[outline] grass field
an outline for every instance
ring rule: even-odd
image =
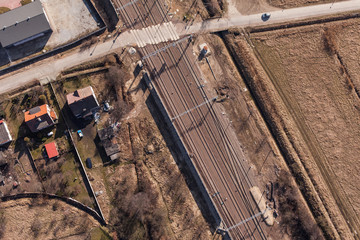
[[[358,174],[359,168],[357,163],[360,152],[359,144],[360,125],[359,110],[360,102],[358,89],[359,83],[359,72],[358,57],[360,50],[358,29],[360,20],[350,20],[322,25],[317,25],[278,31],[254,34],[250,37],[264,68],[293,119],[293,127],[297,127],[299,134],[294,138],[300,141],[296,144],[305,143],[309,153],[303,152],[304,156],[303,161],[317,187],[340,235],[346,238],[350,237],[352,232],[360,230],[360,207],[358,183],[360,179]],[[313,173],[321,173],[321,180]],[[340,213],[345,220],[341,220]],[[329,191],[330,195],[325,191]]]

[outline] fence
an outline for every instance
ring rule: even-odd
[[[89,193],[94,200],[95,202],[95,207],[99,215],[104,223],[106,222],[103,214],[101,209],[94,191],[88,178],[86,171],[79,153],[74,142],[69,126],[65,117],[62,111],[59,112],[64,120],[70,139],[70,143],[74,148],[76,154],[76,158],[78,161],[80,165],[80,172],[82,173],[84,182],[87,188]],[[52,92],[52,93],[55,97],[59,110],[60,108],[59,102],[54,89],[51,82],[49,82]]]
[[[55,199],[60,200],[81,210],[87,213],[96,219],[100,224],[105,225],[106,225],[106,223],[102,217],[96,211],[80,202],[74,199],[66,197],[62,197],[57,195],[45,193],[21,193],[14,195],[4,196],[0,198],[1,201],[7,201],[14,200],[22,198],[42,198]]]

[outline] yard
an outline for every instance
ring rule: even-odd
[[[16,168],[26,173],[34,170],[33,175],[39,175],[39,179],[34,178],[30,184],[25,181],[28,177],[24,179],[21,189],[28,191],[35,188],[30,185],[37,186],[36,182],[40,180],[42,187],[36,191],[43,191],[64,196],[70,196],[86,204],[93,206],[88,195],[80,174],[77,164],[75,162],[75,157],[72,149],[69,143],[65,124],[49,84],[44,86],[36,86],[23,93],[17,94],[2,102],[1,106],[10,131],[14,140],[10,146],[10,150],[18,154],[22,168]],[[58,117],[58,123],[53,127],[47,128],[37,133],[31,133],[28,127],[24,122],[24,112],[32,108],[45,103],[48,104],[56,113]],[[59,158],[55,160],[49,160],[44,149],[45,143],[56,142]],[[31,158],[33,159],[38,172],[31,166]],[[47,134],[52,132],[51,137]],[[23,176],[24,173],[18,175]]]

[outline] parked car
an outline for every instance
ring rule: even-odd
[[[271,14],[269,13],[264,13],[263,15],[262,13],[261,19],[264,21],[266,21],[270,18]]]
[[[92,163],[91,158],[87,158],[86,160],[86,164],[87,168],[91,169],[92,167]]]
[[[110,110],[110,106],[108,102],[104,102],[104,106],[103,110],[106,112],[108,112]]]
[[[78,130],[77,133],[79,137],[79,138],[83,138],[84,135],[83,134],[81,130]]]

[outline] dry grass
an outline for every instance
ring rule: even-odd
[[[352,229],[359,231],[359,219],[360,203],[358,199],[358,193],[354,191],[354,183],[359,181],[357,172],[354,168],[359,154],[359,149],[352,139],[357,139],[360,124],[356,108],[359,104],[359,97],[354,90],[356,86],[354,76],[358,74],[358,67],[352,68],[348,66],[357,66],[347,59],[356,59],[359,53],[358,34],[351,30],[359,26],[359,19],[354,19],[345,21],[334,22],[321,25],[307,26],[285,30],[254,34],[252,39],[257,51],[259,59],[269,78],[266,82],[268,86],[261,91],[269,91],[269,87],[273,86],[287,111],[281,112],[277,111],[271,112],[267,111],[273,118],[277,113],[284,126],[288,137],[291,141],[289,146],[283,146],[289,149],[294,146],[298,156],[301,156],[301,163],[307,171],[317,192],[307,196],[304,192],[308,188],[303,188],[303,192],[311,206],[317,193],[320,197],[332,221],[325,224],[325,219],[317,218],[325,233],[330,229],[332,223],[336,228],[336,232],[343,238],[350,238]],[[316,216],[319,212],[319,207],[311,208]],[[346,45],[342,44],[343,38],[352,43]],[[300,165],[292,169],[302,170]],[[326,236],[335,236],[328,232]],[[347,33],[347,38],[341,37]]]
[[[305,6],[317,4],[321,4],[334,2],[334,0],[267,0],[270,5],[281,8],[291,8]],[[338,2],[340,0],[336,1]]]
[[[89,234],[91,229],[99,225],[94,219],[83,212],[58,200],[34,199],[19,199],[15,201],[2,202],[0,206],[0,212],[4,213],[5,220],[1,221],[1,225],[6,227],[3,235],[3,239],[14,239],[12,240],[23,239],[66,239],[72,236],[78,239],[85,239]],[[58,205],[56,209],[52,208],[54,204]]]

